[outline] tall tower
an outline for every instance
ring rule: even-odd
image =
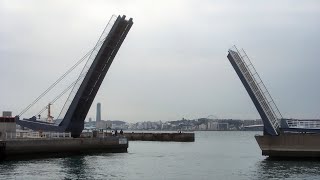
[[[97,107],[96,116],[96,122],[100,122],[101,120],[101,103],[97,103]]]

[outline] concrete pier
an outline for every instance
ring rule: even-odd
[[[278,136],[260,135],[255,136],[256,139],[262,151],[262,155],[271,157],[292,158],[320,158],[320,134],[293,133],[283,133]]]
[[[147,133],[143,133],[139,132],[139,133],[134,132],[132,133],[124,133],[124,136],[128,138],[129,140],[134,141],[138,140],[141,141],[166,141],[183,142],[193,142],[195,141],[195,137],[194,133],[152,133],[154,132]]]
[[[164,141],[183,142],[194,142],[195,140],[195,134],[192,132],[174,133],[176,132],[125,132],[121,135],[118,130],[118,132],[117,136],[112,136],[111,132],[99,132],[97,131],[93,132],[83,132],[80,137],[98,137],[102,138],[107,137],[124,137],[131,141]]]
[[[91,153],[98,152],[127,152],[128,144],[127,138],[123,137],[106,137],[104,138],[56,138],[48,139],[44,138],[26,139],[12,139],[4,141],[0,141],[0,159],[14,159],[26,157],[29,158],[36,158],[40,156],[67,154]]]

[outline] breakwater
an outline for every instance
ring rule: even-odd
[[[140,133],[132,132],[131,133],[125,132],[123,135],[131,141],[165,141],[184,142],[193,142],[195,141],[195,137],[194,133],[153,133],[155,132],[150,133],[138,132]]]
[[[110,132],[101,132],[96,131],[92,132],[83,132],[80,137],[85,137],[89,138],[94,137],[102,138],[107,137],[124,137],[131,141],[163,141],[184,142],[194,142],[195,140],[195,133],[193,132],[185,132],[181,133],[171,132],[125,132],[122,134],[118,131],[117,135],[113,134]]]

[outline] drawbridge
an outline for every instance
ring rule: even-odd
[[[279,119],[282,119],[282,116],[270,94],[250,60],[244,50],[239,51],[235,46],[228,51],[227,57],[232,65],[244,86],[254,104],[262,119],[264,126],[264,133],[271,135],[278,135],[280,131]]]
[[[274,136],[281,134],[280,133],[289,132],[298,133],[296,132],[313,133],[320,133],[320,120],[316,119],[287,119],[283,118],[279,110],[270,94],[250,60],[246,53],[243,49],[239,50],[235,45],[233,48],[229,49],[227,57],[232,65],[244,86],[255,106],[263,122],[264,128],[264,134]]]
[[[84,121],[96,95],[117,53],[133,24],[132,18],[126,21],[126,16],[113,16],[104,30],[93,50],[88,55],[88,59],[82,71],[76,81],[70,85],[71,91],[64,105],[58,118],[52,121],[53,123],[41,121],[37,120],[36,115],[28,119],[20,119],[21,114],[22,114],[30,108],[29,106],[21,113],[15,117],[18,125],[34,130],[43,131],[66,132],[71,132],[71,137],[79,137],[84,127]],[[35,102],[40,98],[39,96]]]
[[[300,120],[302,119],[284,119],[278,109],[268,91],[244,50],[239,51],[235,46],[231,49],[229,49],[227,57],[232,65],[244,86],[260,115],[263,122],[263,129],[264,135],[256,135],[255,138],[259,146],[262,151],[262,155],[278,158],[320,158],[320,148],[317,143],[320,137],[320,121],[315,119],[314,120],[308,119]]]

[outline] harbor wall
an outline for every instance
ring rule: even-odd
[[[133,141],[164,141],[183,142],[194,142],[195,140],[195,135],[193,132],[183,133],[177,133],[151,132],[125,132],[121,135],[118,130],[118,132],[117,136],[112,136],[111,132],[99,132],[95,131],[97,132],[84,132],[80,135],[83,137],[101,137],[99,138],[108,137],[126,137],[128,140]]]
[[[3,160],[4,156],[6,159],[14,157],[23,156],[36,157],[41,155],[50,154],[69,153],[73,154],[80,153],[103,152],[127,152],[128,142],[127,138],[123,137],[108,137],[104,138],[66,138],[46,139],[42,138],[34,139],[12,139],[1,142],[5,144],[4,150],[0,153],[0,157],[1,155]]]
[[[166,141],[185,142],[194,142],[195,140],[195,138],[194,133],[137,133],[133,132],[135,133],[124,133],[124,136],[128,138],[129,140],[134,141],[140,140],[141,141]]]

